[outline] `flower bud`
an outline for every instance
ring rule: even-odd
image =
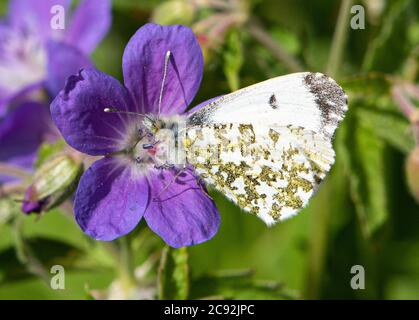
[[[175,24],[190,25],[194,19],[195,11],[194,5],[190,1],[180,0],[171,0],[164,3],[156,7],[153,12],[152,21],[164,25],[171,25]]]
[[[79,161],[68,155],[59,155],[44,163],[35,173],[33,182],[28,188],[25,193],[22,207],[22,211],[28,214],[31,213],[38,213],[47,211],[60,204],[70,196],[73,192],[83,171],[83,166]]]
[[[407,159],[406,166],[406,174],[407,182],[410,192],[417,202],[419,202],[419,147],[416,147],[409,155]]]

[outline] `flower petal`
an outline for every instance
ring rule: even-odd
[[[12,165],[25,169],[30,170],[34,161],[39,147],[51,130],[52,123],[49,114],[47,105],[31,102],[20,105],[4,118],[0,120],[0,161]],[[0,182],[4,182],[11,179],[0,175]]]
[[[83,52],[87,54],[91,53],[106,34],[108,31],[111,24],[112,17],[111,16],[111,2],[108,0],[85,0],[78,6],[71,19],[71,23],[66,33],[66,42],[76,46]]]
[[[83,175],[79,183],[75,198],[74,209],[76,220],[85,233],[98,240],[111,241],[132,231],[141,219],[143,215],[148,202],[149,194],[149,187],[145,177],[137,176],[133,177],[130,168],[123,165],[114,158],[104,158],[95,162]]]
[[[54,98],[64,86],[67,79],[70,76],[77,73],[80,69],[85,68],[92,67],[92,64],[88,57],[85,55],[75,47],[67,44],[54,41],[48,41],[47,45],[48,59],[48,65],[47,67],[48,71],[46,85],[52,97]]]
[[[8,90],[7,89],[0,86],[0,119],[7,111],[7,109],[8,103],[10,99],[10,94]]]
[[[25,102],[32,100],[30,96],[36,94],[36,92],[44,87],[44,81],[40,81],[42,82],[33,83],[25,87],[18,91],[14,92],[8,92],[0,87],[0,118],[4,116],[13,106],[19,105]]]
[[[175,173],[169,170],[156,172],[148,178],[151,186],[152,194],[149,205],[145,214],[145,218],[149,227],[155,232],[168,244],[173,247],[179,247],[192,245],[201,243],[213,237],[217,231],[220,223],[220,217],[217,209],[214,203],[206,193],[205,186],[197,181],[197,177],[188,169],[180,174],[174,183]]]
[[[39,35],[44,40],[48,39],[53,33],[61,33],[65,30],[53,30],[51,27],[51,18],[53,17],[53,13],[51,13],[52,8],[57,5],[62,6],[65,11],[66,12],[70,5],[70,0],[43,0],[39,1],[27,0],[10,0],[9,9],[9,18],[12,25],[20,29],[30,31]]]
[[[46,52],[43,45],[39,41],[36,36],[32,36],[25,32],[16,30],[9,26],[0,24],[0,109],[4,110],[4,106],[12,100],[33,88],[43,83],[46,76]]]
[[[147,24],[136,32],[127,45],[123,57],[123,71],[125,84],[134,96],[136,103],[140,105],[142,112],[153,113],[158,113],[159,96],[163,77],[166,52],[171,52],[164,88],[161,109],[161,114],[171,114],[182,113],[192,101],[199,87],[202,78],[203,66],[203,56],[198,43],[191,29],[187,27],[178,25],[174,26],[161,26],[154,24]]]
[[[133,102],[129,93],[116,79],[96,69],[88,69],[78,72],[80,74],[69,77],[64,89],[59,94],[51,104],[51,109],[52,119],[60,131],[67,143],[79,151],[92,155],[102,155],[120,151],[126,146],[126,131],[131,126],[127,125],[133,121],[139,121],[138,117],[124,114],[107,113],[103,111],[106,108],[115,108],[126,111],[132,111]]]

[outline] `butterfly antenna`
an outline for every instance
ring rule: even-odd
[[[164,65],[164,69],[162,81],[160,91],[158,105],[158,117],[160,117],[161,105],[163,96],[163,92],[166,79],[167,76],[168,66],[171,54],[171,51],[167,51],[165,57]]]
[[[142,116],[147,116],[144,114],[133,112],[126,111],[113,108],[105,108],[103,111],[107,113],[113,113],[126,114]]]
[[[140,113],[132,112],[121,110],[114,108],[104,108],[104,110],[103,111],[107,113],[111,113],[126,114],[140,116],[142,116],[148,119],[153,122],[154,122],[154,119],[150,118],[150,116],[145,114]]]

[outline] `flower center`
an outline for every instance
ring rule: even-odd
[[[183,128],[184,117],[176,115],[177,116],[166,116],[156,120],[151,116],[146,116],[140,128],[136,130],[136,136],[134,145],[129,153],[132,160],[134,160],[141,168],[146,169],[150,167],[161,169],[171,168],[178,165],[183,166],[185,163],[183,149],[183,142],[182,137],[186,131]]]
[[[46,67],[47,61],[46,52],[40,40],[33,34],[26,32],[9,29],[2,33],[0,41],[0,87],[9,91],[15,91],[23,88],[30,84],[42,81],[46,75]]]
[[[154,164],[154,158],[156,154],[158,146],[157,147],[158,143],[155,139],[154,135],[143,127],[138,130],[140,138],[134,147],[132,151],[132,156],[134,160],[138,163],[150,164]]]

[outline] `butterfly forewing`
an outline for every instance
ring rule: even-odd
[[[347,99],[342,89],[331,79],[321,74],[305,73],[298,73],[269,80],[225,96],[202,108],[189,116],[185,145],[187,159],[206,182],[212,185],[244,210],[257,215],[269,225],[296,214],[307,202],[334,162],[334,151],[331,144],[334,131],[347,109]]]
[[[275,78],[256,84],[224,96],[203,107],[189,116],[188,122],[190,126],[226,123],[250,123],[259,122],[267,126],[286,126],[291,125],[305,128],[324,135],[331,138],[336,128],[347,110],[347,96],[339,85],[332,79],[320,73],[306,73],[296,73]]]

